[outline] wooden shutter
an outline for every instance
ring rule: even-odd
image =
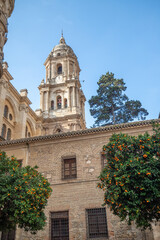
[[[64,178],[67,179],[72,178],[76,178],[77,174],[76,167],[76,159],[74,158],[70,159],[66,159],[62,160],[64,161],[63,163],[64,167],[63,165],[64,173]]]

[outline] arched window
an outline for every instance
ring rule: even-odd
[[[67,108],[67,99],[65,97],[64,102],[64,107]]]
[[[29,131],[28,133],[28,137],[31,137],[31,133]]]
[[[7,135],[7,140],[11,140],[11,130],[12,129],[8,128]]]
[[[54,110],[54,101],[52,99],[51,104],[51,110]]]
[[[3,124],[2,129],[1,135],[5,140],[6,132],[6,126],[7,125]]]
[[[9,119],[11,122],[13,118],[12,114],[9,114]]]
[[[26,139],[27,138],[28,132],[28,127],[26,125],[25,134]]]
[[[61,96],[57,96],[57,109],[61,109]]]
[[[60,63],[57,67],[57,72],[58,74],[62,74],[62,65]]]
[[[58,133],[62,132],[61,131],[61,129],[59,128],[55,131]]]
[[[4,110],[4,117],[7,118],[8,118],[8,107],[9,106],[5,105]]]

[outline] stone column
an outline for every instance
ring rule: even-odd
[[[54,78],[55,78],[55,63],[52,63],[52,69],[51,67],[52,71],[51,77]]]
[[[71,107],[70,96],[70,87],[68,87],[68,107],[70,108]]]
[[[70,78],[70,74],[69,63],[69,59],[68,61],[68,81]]]
[[[49,97],[49,92],[47,90],[46,95],[46,106],[45,110],[48,111],[49,109],[49,105],[48,107],[49,99],[48,101]]]
[[[46,81],[47,83],[48,75],[48,67],[46,67]]]
[[[57,108],[57,104],[56,97],[57,96],[53,95],[52,99],[54,102],[54,112]],[[52,92],[51,93],[52,95]]]
[[[51,105],[50,96],[50,91],[48,91],[48,113],[49,111],[51,106],[49,105]]]
[[[64,93],[63,91],[61,99],[62,103],[61,105],[63,110],[64,106]]]
[[[73,98],[73,107],[75,107],[75,87],[73,87],[73,94],[72,92],[73,96],[72,94]]]
[[[44,111],[44,92],[41,92],[42,96],[42,111]]]
[[[40,109],[43,110],[43,103],[42,105],[43,99],[42,101],[43,95],[41,91],[40,94]]]
[[[77,91],[77,96],[76,94],[77,98],[77,107],[79,107],[79,89],[77,88],[76,87]]]

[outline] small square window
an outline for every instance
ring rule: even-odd
[[[97,208],[93,209],[87,209],[87,220],[88,238],[95,238],[108,237],[107,223],[106,216],[106,209],[104,208]]]
[[[66,159],[63,159],[62,162],[62,178],[66,179],[70,179],[75,178],[77,177],[76,162],[76,158],[70,158]]]

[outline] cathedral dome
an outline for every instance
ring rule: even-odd
[[[69,56],[75,57],[77,58],[74,52],[71,47],[67,45],[63,36],[63,33],[60,39],[59,44],[54,47],[50,54],[50,56],[57,57],[66,56],[71,55]]]

